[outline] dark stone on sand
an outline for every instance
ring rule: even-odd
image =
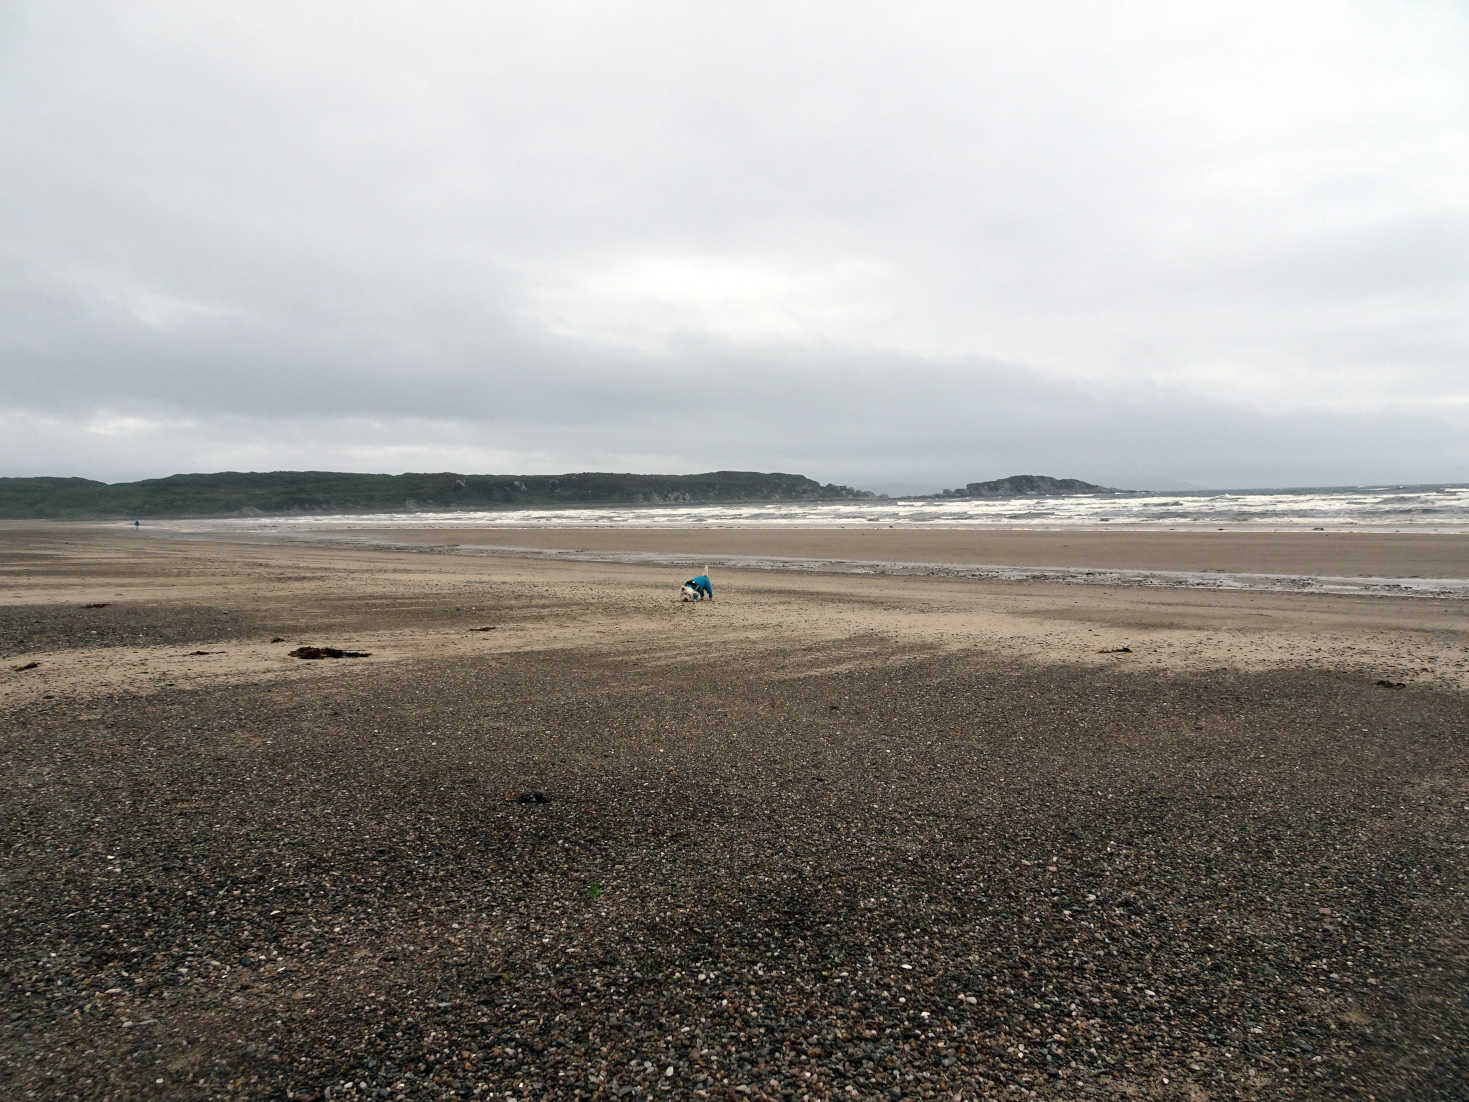
[[[370,652],[351,651],[333,647],[302,646],[288,653],[292,657],[311,660],[366,657],[370,656]]]

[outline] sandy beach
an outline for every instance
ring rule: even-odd
[[[662,566],[452,553],[464,546],[1429,578],[1469,578],[1465,537],[1427,534],[656,530],[393,531],[405,549],[173,538],[87,525],[10,524],[0,529],[0,709],[6,772],[1,1077],[10,1098],[1464,1098],[1469,1078],[1469,601],[1426,598],[1142,588],[744,570],[715,572],[715,602],[680,603],[678,572]],[[308,644],[364,654],[318,661],[290,657]]]

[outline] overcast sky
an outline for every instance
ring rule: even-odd
[[[8,0],[0,12],[0,475],[67,474],[116,481],[191,471],[303,469],[470,472],[783,470],[879,490],[931,490],[1023,471],[1133,486],[1301,485],[1469,479],[1469,6],[1461,0],[1063,3],[782,3],[266,2]]]

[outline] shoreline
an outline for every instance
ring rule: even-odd
[[[927,576],[977,580],[1060,582],[1064,584],[1408,596],[1456,600],[1469,599],[1469,534],[1209,531],[1170,532],[1124,529],[743,528],[603,527],[343,527],[287,528],[250,532],[149,529],[148,534],[248,542],[431,551],[478,556],[548,558],[571,561],[774,571]]]

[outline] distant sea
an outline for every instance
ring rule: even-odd
[[[720,505],[652,505],[546,508],[443,512],[421,511],[363,514],[302,514],[152,522],[175,530],[286,534],[347,528],[648,527],[687,528],[752,527],[820,527],[1047,528],[1109,527],[1139,530],[1192,530],[1196,529],[1469,532],[1469,482],[1428,485],[1225,490],[1172,493],[1128,493],[986,500],[899,498],[843,502],[787,502]]]

